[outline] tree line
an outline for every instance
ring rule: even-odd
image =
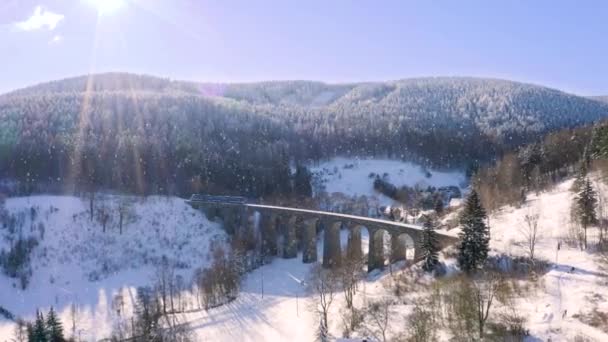
[[[437,167],[462,167],[473,161],[487,161],[546,132],[591,122],[605,114],[605,105],[543,88],[500,81],[467,79],[425,79],[374,84],[328,85],[307,82],[265,83],[250,85],[219,85],[178,82],[146,76],[123,74],[105,74],[53,82],[0,96],[0,177],[18,180],[20,194],[35,191],[88,191],[95,188],[114,189],[135,193],[186,194],[203,190],[208,193],[240,194],[255,197],[290,194],[293,190],[292,165],[339,155],[385,156],[406,159]],[[324,94],[329,96],[318,105],[313,104]],[[546,106],[547,98],[555,105]]]

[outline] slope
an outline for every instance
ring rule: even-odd
[[[538,140],[543,134],[563,128],[583,125],[607,118],[608,104],[544,87],[503,80],[472,78],[424,78],[372,83],[332,84],[304,81],[265,82],[246,84],[209,84],[175,81],[149,76],[114,73],[78,77],[39,85],[0,96],[0,177],[16,178],[21,182],[60,187],[69,181],[80,185],[92,182],[97,186],[143,193],[168,193],[186,195],[189,189],[210,185],[215,192],[244,194],[255,197],[289,192],[288,164],[341,156],[367,156],[414,161],[427,167],[444,168],[464,168],[474,160],[491,160],[502,152],[525,143]],[[93,169],[101,169],[109,162],[124,175],[93,175]]]
[[[107,195],[96,199],[94,204],[97,215],[91,221],[87,200],[69,196],[38,196],[10,198],[5,202],[9,216],[9,224],[0,226],[0,250],[8,251],[17,237],[37,239],[38,243],[30,255],[31,277],[26,289],[22,291],[19,279],[9,278],[4,273],[0,274],[0,305],[19,317],[30,319],[38,308],[46,311],[51,305],[58,311],[65,326],[70,320],[70,310],[73,303],[79,312],[78,327],[88,334],[81,337],[89,340],[107,337],[112,328],[111,314],[113,309],[115,295],[124,291],[132,297],[136,286],[152,286],[158,266],[165,260],[176,265],[176,272],[188,283],[195,269],[207,266],[212,244],[224,244],[226,236],[217,224],[209,222],[200,212],[193,209],[181,199],[172,197],[155,197],[139,198]],[[0,319],[0,340],[4,341],[12,332],[11,325]],[[106,223],[106,232],[97,216],[104,212],[112,213]],[[122,234],[119,227],[119,205],[124,213]]]

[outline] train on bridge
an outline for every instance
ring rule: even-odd
[[[217,203],[238,204],[247,204],[248,202],[245,197],[237,196],[219,196],[199,194],[193,194],[189,201],[192,203],[198,202],[201,203]]]

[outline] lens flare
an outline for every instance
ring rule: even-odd
[[[107,15],[117,11],[121,8],[125,6],[125,0],[86,0],[95,7],[100,15]]]

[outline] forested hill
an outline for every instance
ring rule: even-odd
[[[597,100],[603,102],[608,103],[608,96],[592,96],[591,98],[595,100]]]
[[[241,193],[253,196],[288,192],[290,187],[289,162],[351,154],[407,158],[442,167],[464,166],[473,159],[488,159],[505,150],[539,138],[543,133],[596,121],[608,116],[608,104],[542,87],[501,80],[466,78],[424,78],[375,83],[337,84],[303,81],[265,82],[245,84],[219,84],[184,82],[134,74],[110,73],[55,81],[19,90],[0,96],[0,177],[16,178],[28,188],[35,188],[42,183],[54,186],[84,188],[107,187],[143,192],[187,193],[200,187],[208,191]]]
[[[352,118],[377,123],[379,128],[389,125],[387,133],[394,134],[400,131],[415,128],[420,131],[431,131],[444,128],[462,132],[461,126],[478,130],[495,141],[503,141],[561,128],[575,126],[597,120],[607,115],[608,105],[598,104],[596,100],[607,101],[605,97],[584,98],[549,88],[504,80],[473,78],[422,78],[370,83],[336,84],[308,81],[278,81],[232,84],[183,82],[150,76],[121,73],[106,73],[90,77],[84,76],[50,82],[12,92],[4,96],[23,97],[68,93],[124,92],[130,94],[145,92],[171,96],[188,95],[227,100],[232,100],[243,105],[242,110],[259,111],[269,111],[265,115],[279,118],[283,122],[289,124],[304,122],[317,126],[324,121],[338,130],[352,126]],[[302,118],[294,119],[294,114],[299,114]]]

